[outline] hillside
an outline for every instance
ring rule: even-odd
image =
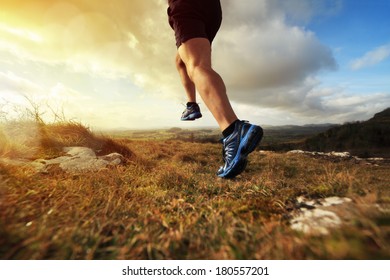
[[[390,157],[390,108],[387,109],[374,115],[374,117],[366,121],[360,122],[347,123],[337,127],[333,127],[326,131],[315,136],[308,138],[301,146],[302,149],[313,151],[329,152],[332,151],[347,151],[353,154],[365,157],[381,156],[382,157]]]

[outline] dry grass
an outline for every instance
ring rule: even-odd
[[[102,136],[97,136],[91,132],[88,128],[79,123],[73,122],[64,122],[49,124],[45,124],[41,122],[29,121],[17,121],[9,123],[0,124],[0,157],[15,158],[21,158],[36,159],[41,157],[45,158],[59,156],[62,152],[62,148],[68,146],[80,146],[89,147],[96,151],[98,155],[103,154],[107,154],[113,152],[119,152],[127,158],[131,158],[133,154],[129,148],[117,141],[115,141],[110,138]]]
[[[289,155],[282,153],[263,153],[256,151],[251,155],[248,169],[235,180],[224,180],[216,178],[215,173],[221,162],[219,144],[203,144],[174,141],[139,141],[123,140],[120,146],[131,154],[131,160],[125,165],[96,172],[72,175],[60,172],[49,174],[36,174],[28,167],[11,167],[0,163],[0,258],[5,259],[388,259],[390,255],[390,220],[388,214],[381,212],[371,205],[377,204],[386,209],[390,203],[389,192],[388,166],[374,166],[358,165],[351,162],[331,162],[299,155]],[[328,236],[304,236],[291,230],[287,221],[296,204],[296,198],[302,195],[313,198],[337,195],[352,197],[358,206],[348,223]],[[50,139],[55,139],[47,147],[57,147],[58,143],[74,143],[103,146],[95,143],[96,138],[81,127],[77,133],[72,128],[67,134],[52,128],[47,133]]]

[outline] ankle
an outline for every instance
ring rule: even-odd
[[[238,118],[237,120],[236,120],[232,123],[225,129],[222,132],[224,138],[228,137],[230,134],[234,132],[235,126],[237,122],[239,122]]]
[[[198,103],[194,102],[187,102],[186,106],[189,107],[193,105],[196,105]]]

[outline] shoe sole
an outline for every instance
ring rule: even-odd
[[[237,151],[237,155],[233,160],[232,166],[229,171],[226,171],[222,174],[217,175],[223,178],[233,178],[238,175],[242,173],[245,169],[247,165],[247,158],[250,153],[254,151],[257,146],[260,142],[263,136],[263,131],[261,127],[257,126],[252,126],[249,130],[244,138],[243,138]],[[249,147],[245,147],[250,143]]]
[[[184,118],[181,118],[182,121],[193,121],[202,117],[202,114],[198,113],[193,113]]]

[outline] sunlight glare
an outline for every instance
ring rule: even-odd
[[[41,36],[38,34],[29,30],[19,28],[11,27],[8,26],[4,24],[0,24],[0,31],[2,31],[11,35],[17,36],[19,38],[26,39],[33,42],[37,43],[41,43],[43,40],[42,36]]]

